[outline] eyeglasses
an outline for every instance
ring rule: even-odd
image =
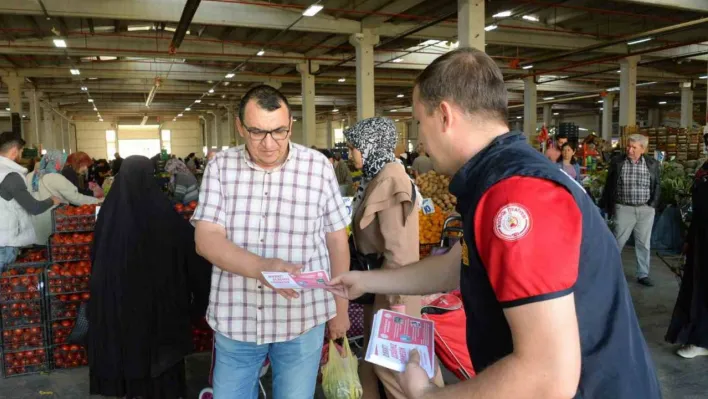
[[[272,138],[276,141],[281,141],[287,139],[291,129],[283,128],[279,128],[274,130],[268,131],[261,130],[256,128],[248,127],[245,123],[241,122],[241,123],[244,128],[254,140],[259,141],[265,140],[266,136],[270,134]]]

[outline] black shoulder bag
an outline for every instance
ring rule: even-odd
[[[354,234],[355,228],[352,228],[352,233],[349,238],[350,264],[350,270],[355,271],[369,271],[379,269],[382,267],[384,260],[384,256],[378,253],[364,254],[358,251]],[[374,300],[374,294],[367,293],[352,301],[352,302],[364,305],[373,304]],[[414,183],[411,181],[412,191],[412,203],[415,204],[417,197],[417,192]]]

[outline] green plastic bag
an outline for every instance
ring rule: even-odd
[[[358,374],[358,358],[352,354],[348,340],[344,339],[344,356],[340,355],[334,342],[330,339],[329,346],[329,354],[327,363],[322,366],[322,388],[327,399],[359,399],[363,396],[363,391]]]

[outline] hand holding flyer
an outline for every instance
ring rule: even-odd
[[[314,289],[318,288],[323,289],[332,288],[327,285],[329,278],[327,271],[321,270],[317,271],[305,272],[297,276],[290,275],[289,273],[283,272],[262,272],[263,275],[267,282],[275,289]]]

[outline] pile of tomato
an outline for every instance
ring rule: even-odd
[[[81,292],[83,293],[66,294],[58,295],[51,298],[51,319],[56,320],[68,318],[69,319],[73,319],[77,317],[80,304],[89,300],[90,296],[90,292]]]
[[[89,284],[91,268],[91,262],[86,260],[71,263],[59,264],[54,264],[48,269],[47,274],[48,286],[49,294],[76,293],[89,290]]]
[[[9,376],[44,371],[47,369],[47,356],[45,348],[38,348],[38,349],[22,351],[9,352],[5,352],[3,360],[4,368],[4,375]]]
[[[16,264],[37,263],[46,263],[48,259],[47,255],[47,251],[44,249],[29,249],[21,252],[17,258],[15,262]]]
[[[0,310],[2,317],[2,325],[6,328],[10,328],[23,325],[41,324],[41,303],[38,299],[31,301],[16,301],[0,304]]]
[[[26,267],[12,267],[0,274],[0,301],[26,301],[41,298],[40,283],[42,268]]]
[[[2,333],[4,349],[12,351],[23,349],[30,349],[36,347],[44,346],[44,329],[39,325],[35,325],[35,326],[10,329],[10,328],[5,329]]]
[[[57,262],[61,262],[81,260],[86,260],[90,259],[91,243],[93,240],[93,233],[75,233],[71,234],[53,234],[50,241],[51,245],[51,249],[52,261]]]
[[[66,205],[55,209],[55,215],[56,219],[61,219],[69,217],[91,215],[95,215],[97,205],[86,205],[76,206]]]
[[[94,230],[96,218],[95,214],[96,210],[96,205],[83,205],[78,207],[70,206],[64,206],[56,209],[54,215],[54,228],[55,232],[66,232],[89,231]]]
[[[88,358],[84,347],[77,345],[72,345],[64,344],[55,346],[54,345],[52,357],[55,368],[71,368],[88,365]]]
[[[192,201],[185,205],[181,203],[177,203],[174,207],[175,211],[184,217],[185,220],[189,220],[193,214],[198,204],[197,201]]]

